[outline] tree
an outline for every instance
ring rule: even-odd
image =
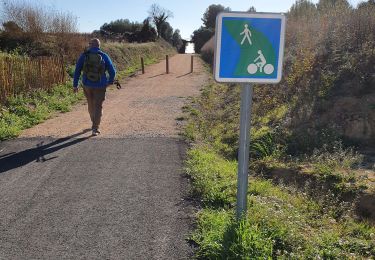
[[[215,29],[216,21],[216,16],[221,12],[226,11],[230,11],[230,8],[226,8],[223,6],[219,4],[217,5],[213,4],[208,7],[203,15],[203,16],[202,20],[204,25],[206,28]]]
[[[172,43],[173,29],[171,25],[167,22],[165,22],[161,25],[160,32],[160,37],[167,41],[167,42]]]
[[[11,51],[21,46],[29,45],[32,43],[32,39],[30,39],[29,35],[24,33],[21,27],[18,26],[15,22],[11,21],[7,21],[2,24],[4,30],[0,32],[0,50]],[[23,52],[23,50],[19,49],[17,50]]]
[[[323,12],[335,10],[348,10],[352,7],[351,6],[347,0],[320,0],[317,5],[318,11]]]
[[[172,37],[172,45],[179,51],[180,51],[184,44],[181,37],[180,32],[180,30],[178,29],[176,29],[173,34]]]
[[[3,25],[4,31],[8,33],[21,33],[23,32],[22,28],[18,26],[15,22],[11,21],[7,21],[9,22],[4,22]]]
[[[5,21],[12,21],[20,28],[25,32],[34,34],[36,36],[46,32],[55,33],[73,33],[77,32],[77,20],[74,16],[69,13],[64,13],[58,12],[52,9],[44,7],[44,6],[23,1],[2,0],[2,11],[0,19],[4,22]]]
[[[117,20],[109,22],[111,23],[106,23],[101,26],[100,30],[108,32],[115,34],[134,33],[137,31],[140,31],[143,26],[143,24],[136,22],[131,22],[127,19],[119,19]]]
[[[143,22],[143,26],[140,32],[139,33],[139,40],[140,42],[144,42],[155,41],[157,37],[157,33],[154,28],[150,25],[150,23],[149,19],[145,19]]]
[[[192,40],[195,46],[195,51],[196,53],[200,53],[200,51],[203,46],[207,41],[211,39],[211,38],[214,34],[214,32],[212,28],[206,28],[202,26],[199,29],[194,31],[192,36]]]
[[[359,9],[375,7],[375,0],[368,0],[367,2],[363,2],[359,3],[358,8]]]
[[[292,17],[297,18],[310,17],[314,16],[317,12],[317,10],[316,5],[309,0],[297,0],[296,3],[294,3],[289,11],[289,15]]]
[[[256,8],[253,6],[251,6],[247,12],[256,12]]]
[[[67,56],[72,55],[77,55],[77,52],[82,50],[85,43],[77,33],[77,19],[69,13],[60,12],[48,7],[46,7],[41,4],[23,0],[2,0],[0,4],[1,5],[0,20],[4,23],[3,26],[7,31],[1,35],[0,43],[0,47],[9,51],[16,48],[22,52],[31,56],[63,54]]]
[[[149,16],[156,28],[158,37],[161,37],[162,29],[163,24],[168,20],[166,19],[173,17],[173,13],[170,11],[162,7],[157,4],[154,4],[150,7],[149,12]]]

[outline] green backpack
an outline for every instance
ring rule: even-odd
[[[85,75],[87,79],[88,79],[93,82],[97,82],[101,81],[101,78],[105,71],[105,62],[104,62],[102,57],[99,53],[85,52],[85,58],[83,68],[83,75]]]

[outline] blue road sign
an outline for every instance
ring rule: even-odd
[[[267,83],[277,83],[281,80],[285,33],[285,27],[286,19],[284,15],[271,13],[253,13],[231,12],[224,12],[217,15],[216,30],[215,55],[214,73],[216,81],[221,82]]]

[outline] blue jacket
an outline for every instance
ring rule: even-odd
[[[98,53],[101,55],[105,63],[105,71],[101,78],[101,81],[97,82],[93,82],[88,79],[87,79],[85,75],[82,76],[82,84],[85,86],[96,88],[104,88],[108,85],[113,83],[116,73],[115,67],[114,66],[111,60],[107,54],[103,52],[98,48],[91,48],[90,47],[89,52]],[[85,59],[85,55],[83,52],[77,61],[74,76],[73,83],[73,87],[78,87],[79,77],[80,79],[81,71],[82,71]],[[108,72],[109,76],[109,78],[107,78],[106,71]]]

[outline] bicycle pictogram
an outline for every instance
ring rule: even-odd
[[[258,72],[258,68],[260,72],[260,73],[264,73],[268,75],[272,74],[274,71],[274,66],[271,64],[267,64],[267,61],[261,50],[258,50],[258,52],[259,56],[253,61],[254,63],[249,64],[247,68],[248,73],[250,74],[254,74]]]

